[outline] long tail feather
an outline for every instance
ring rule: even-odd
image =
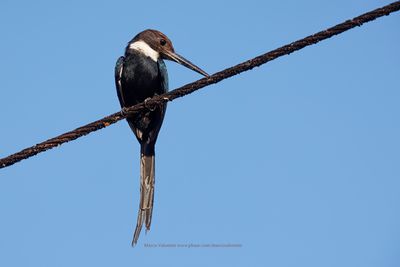
[[[141,158],[140,162],[141,167],[140,182],[140,202],[137,220],[137,223],[132,242],[133,247],[137,242],[144,222],[146,227],[146,232],[150,229],[152,216],[154,196],[155,172],[155,155],[146,155],[141,152]]]

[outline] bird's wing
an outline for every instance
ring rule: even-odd
[[[168,92],[168,74],[166,66],[164,62],[165,61],[159,60],[158,62],[159,76],[161,80],[162,90],[161,94],[162,93],[164,93]]]
[[[122,77],[124,58],[122,55],[121,57],[119,57],[116,63],[115,70],[115,81],[118,98],[120,102],[121,107],[124,107],[125,105],[123,98],[122,87],[122,82],[121,84]]]
[[[168,79],[168,74],[166,66],[163,60],[159,60],[158,63],[159,75],[161,83],[160,93],[159,91],[158,94],[164,94],[164,93],[168,92],[169,88]],[[162,105],[161,124],[162,122],[166,111],[167,103],[166,103]]]

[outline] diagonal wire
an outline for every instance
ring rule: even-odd
[[[0,169],[14,164],[15,163],[33,156],[40,153],[98,130],[106,127],[126,117],[137,113],[151,106],[161,104],[189,94],[206,86],[216,83],[245,71],[250,70],[277,58],[291,53],[324,40],[370,21],[400,10],[400,0],[366,13],[327,29],[271,51],[216,73],[210,76],[185,85],[181,87],[162,95],[156,96],[146,101],[146,105],[143,103],[130,107],[122,112],[118,112],[86,125],[25,149],[1,159],[0,160]]]

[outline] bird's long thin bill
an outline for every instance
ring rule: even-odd
[[[207,73],[192,63],[188,60],[178,54],[170,52],[166,55],[170,58],[169,59],[174,61],[186,67],[203,75],[207,77],[209,76]]]

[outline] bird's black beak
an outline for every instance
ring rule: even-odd
[[[188,60],[176,53],[169,51],[165,52],[164,53],[164,54],[167,60],[168,59],[174,61],[186,67],[203,75],[206,77],[209,77],[209,75],[204,71],[192,63]]]

